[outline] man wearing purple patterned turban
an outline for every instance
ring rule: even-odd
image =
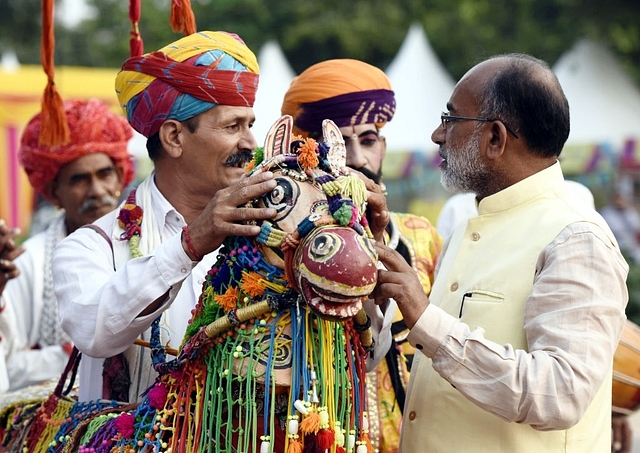
[[[382,70],[364,62],[351,59],[334,59],[321,62],[311,66],[294,79],[284,98],[281,113],[292,115],[294,119],[294,133],[321,140],[322,121],[326,118],[333,120],[342,132],[345,141],[347,165],[380,185],[382,176],[382,164],[386,151],[386,139],[381,134],[382,127],[392,119],[395,112],[395,99],[390,82]],[[367,373],[370,437],[376,449],[382,453],[389,453],[397,451],[399,443],[401,420],[413,349],[406,340],[407,328],[399,312],[393,307],[386,312],[396,315],[393,320],[394,341],[384,360],[374,370]],[[433,226],[426,218],[410,214],[391,212],[387,230],[386,244],[399,251],[418,274],[425,293],[429,294],[434,278],[435,265],[442,246],[442,239]]]
[[[274,209],[245,207],[245,203],[275,188],[272,172],[260,172],[246,177],[244,169],[258,143],[250,130],[255,120],[252,108],[258,83],[258,66],[255,56],[238,36],[230,33],[205,31],[184,37],[157,51],[127,60],[116,78],[116,94],[131,126],[148,138],[147,148],[154,165],[153,173],[135,189],[120,208],[95,222],[92,228],[81,228],[59,243],[54,254],[53,271],[62,327],[83,354],[80,373],[80,400],[105,398],[136,402],[156,378],[148,349],[133,344],[149,344],[150,327],[156,319],[160,326],[162,346],[178,350],[206,274],[216,260],[216,251],[228,235],[256,235],[261,229],[247,221],[270,219],[276,215]]]

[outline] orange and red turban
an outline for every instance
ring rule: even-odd
[[[133,132],[125,118],[112,112],[109,106],[96,99],[66,101],[64,105],[70,132],[70,142],[64,145],[54,146],[40,146],[39,141],[43,113],[39,113],[30,120],[22,134],[19,159],[26,172],[31,184],[36,191],[46,196],[44,189],[47,183],[54,180],[63,166],[83,156],[94,153],[105,153],[119,166],[123,168],[123,183],[125,187],[132,181],[134,174],[132,156],[127,149],[128,141],[133,137]]]
[[[116,94],[130,124],[146,138],[158,132],[163,122],[169,119],[184,121],[208,110],[216,105],[243,106],[252,107],[258,85],[259,69],[255,55],[237,35],[224,32],[203,31],[186,36],[168,45],[156,52],[130,58],[124,63],[115,81]]]
[[[311,133],[321,133],[323,119],[330,119],[339,127],[375,123],[379,129],[392,119],[395,112],[395,99],[389,80],[383,71],[362,61],[350,59],[335,59],[321,62],[309,67],[293,80],[285,96],[280,113],[291,115],[294,119],[294,133],[307,136]]]

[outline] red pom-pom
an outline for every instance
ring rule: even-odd
[[[325,450],[331,448],[335,441],[335,432],[331,429],[320,429],[318,433],[318,444],[322,450]]]

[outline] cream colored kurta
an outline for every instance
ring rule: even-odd
[[[625,321],[624,311],[628,298],[625,282],[628,269],[606,224],[598,214],[565,189],[561,168],[557,164],[481,201],[478,216],[459,226],[455,231],[443,255],[430,298],[432,302],[412,330],[408,340],[418,349],[413,365],[403,427],[401,451],[409,452],[536,452],[610,452],[611,376],[613,355]]]

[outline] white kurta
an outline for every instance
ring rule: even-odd
[[[179,350],[188,322],[199,297],[206,273],[216,261],[217,252],[210,253],[199,263],[192,262],[182,247],[180,229],[186,224],[183,218],[160,193],[154,183],[152,173],[149,188],[152,217],[145,211],[146,219],[155,218],[155,225],[149,225],[148,229],[156,228],[160,243],[142,257],[126,261],[121,255],[129,253],[126,242],[119,241],[120,229],[115,227],[118,210],[94,222],[110,236],[115,249],[115,261],[121,263],[115,272],[113,253],[108,242],[97,232],[88,228],[80,228],[59,243],[54,253],[53,267],[55,287],[63,327],[83,354],[80,372],[80,400],[100,399],[102,383],[102,359],[113,356],[130,348],[134,341],[147,330],[158,315],[165,312],[161,326],[163,344]],[[157,376],[153,369],[130,363],[130,373],[144,375],[139,379],[148,381],[137,384],[134,376],[132,386],[143,392]],[[379,308],[368,310],[376,330],[389,331],[382,326],[390,324],[392,317],[384,320]],[[138,318],[139,313],[168,291],[169,295],[157,312]],[[382,350],[389,347],[390,335],[386,333],[375,339]],[[141,185],[137,194],[138,204],[144,208],[141,202]],[[143,219],[143,241],[147,230]]]
[[[14,391],[30,385],[37,384],[60,376],[68,360],[68,356],[60,345],[45,346],[38,349],[32,349],[38,345],[43,308],[43,304],[46,230],[23,242],[26,251],[14,261],[20,272],[20,276],[9,281],[1,297],[4,309],[0,314],[0,330],[1,340],[9,383],[9,390]]]

